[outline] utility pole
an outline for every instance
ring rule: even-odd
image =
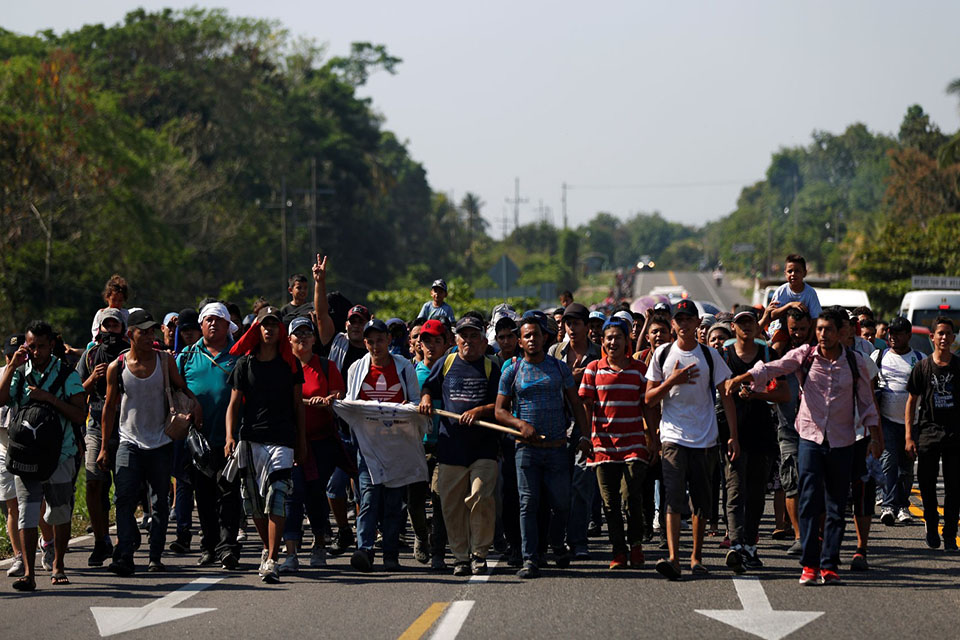
[[[562,216],[563,228],[565,231],[568,227],[567,208],[567,183],[563,181],[562,186]]]
[[[316,157],[312,157],[311,162],[311,223],[310,221],[311,231],[310,235],[311,243],[311,260],[315,257],[318,252],[317,233],[317,165]]]
[[[288,202],[287,204],[286,181],[285,175],[282,179],[281,190],[281,243],[282,265],[281,283],[285,285],[289,275],[288,270],[287,239],[287,232],[286,227]],[[287,292],[284,285],[280,300],[282,300]]]
[[[519,181],[519,177],[515,177],[515,191],[513,199],[508,198],[505,200],[507,204],[512,204],[514,208],[514,229],[519,228],[519,205],[529,202],[527,198],[520,198]]]
[[[506,206],[504,204],[503,208],[502,215],[501,223],[502,221],[502,232],[503,240],[506,240],[508,234],[507,234],[509,219],[507,212]]]

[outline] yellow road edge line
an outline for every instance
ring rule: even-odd
[[[911,504],[909,510],[913,516],[923,519],[923,512],[921,508]],[[939,533],[942,535],[943,531],[943,523],[941,523],[938,528]],[[938,506],[938,511],[941,517],[943,516],[943,508]],[[957,545],[960,546],[960,535],[957,535]]]
[[[438,602],[430,605],[425,612],[418,617],[399,637],[398,640],[419,640],[431,627],[444,612],[450,603],[448,602]]]
[[[676,277],[673,271],[671,269],[669,272],[668,270],[668,275],[673,286],[678,286],[678,282]]]

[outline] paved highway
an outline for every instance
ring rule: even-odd
[[[38,592],[22,596],[5,587],[0,592],[0,631],[3,637],[75,638],[266,637],[329,637],[374,639],[459,638],[599,638],[784,638],[834,638],[957,637],[960,557],[925,548],[920,524],[891,527],[875,524],[870,556],[872,569],[863,575],[842,571],[846,586],[800,588],[796,560],[783,555],[786,544],[769,540],[772,521],[766,520],[759,549],[767,566],[742,581],[723,568],[719,538],[708,538],[704,560],[713,574],[670,584],[651,568],[662,552],[648,548],[646,568],[615,573],[605,570],[611,556],[601,538],[592,539],[593,560],[576,563],[566,571],[549,567],[540,580],[521,582],[507,566],[496,565],[487,580],[435,574],[415,562],[409,550],[401,555],[402,573],[360,575],[350,570],[346,558],[333,559],[327,569],[306,569],[274,586],[263,585],[255,575],[259,552],[253,542],[245,544],[243,571],[229,572],[194,566],[195,556],[164,558],[170,570],[165,574],[140,573],[126,580],[84,565],[90,543],[82,540],[66,558],[72,585],[52,588],[47,572],[40,572]],[[852,549],[849,524],[842,559],[848,563]]]
[[[657,271],[639,271],[634,278],[634,297],[646,296],[654,286],[683,286],[689,293],[691,299],[708,302],[724,310],[730,310],[736,304],[748,303],[741,290],[730,285],[730,280],[725,278],[721,287],[716,286],[710,273],[705,272]]]

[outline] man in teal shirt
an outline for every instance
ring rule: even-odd
[[[224,305],[218,301],[205,305],[199,316],[202,335],[202,339],[183,350],[178,357],[178,365],[188,387],[196,396],[202,406],[203,434],[210,444],[210,464],[206,472],[212,472],[212,477],[188,462],[188,469],[195,494],[198,516],[202,530],[200,567],[219,562],[224,569],[234,569],[238,564],[239,550],[237,540],[241,511],[239,482],[217,482],[216,474],[225,466],[224,448],[226,437],[225,422],[232,389],[227,380],[238,358],[228,353],[233,334],[237,329]]]

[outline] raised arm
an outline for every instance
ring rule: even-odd
[[[329,306],[327,301],[326,280],[326,268],[327,258],[317,254],[316,261],[312,268],[315,285],[314,290],[314,308],[317,318],[318,330],[321,344],[327,345],[336,333],[336,329],[329,312]]]

